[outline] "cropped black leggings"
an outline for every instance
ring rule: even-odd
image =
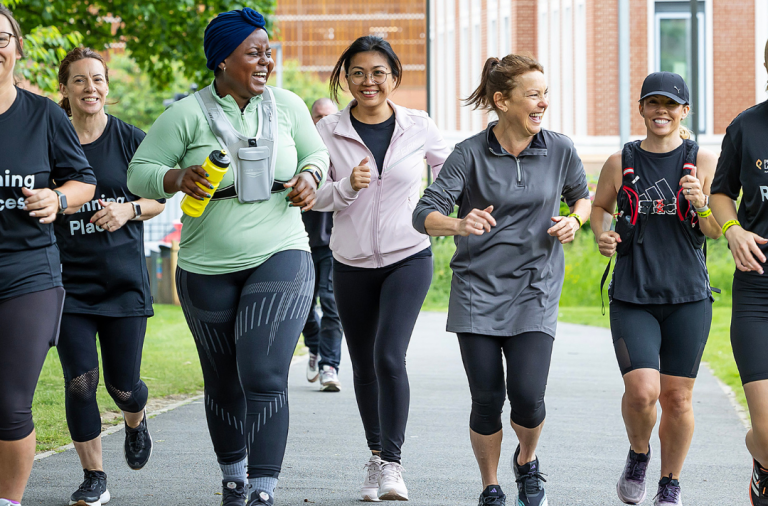
[[[15,441],[23,439],[30,435],[34,429],[31,407],[35,390],[45,359],[50,347],[55,345],[58,336],[61,313],[63,306],[65,292],[63,288],[58,287],[47,290],[26,294],[0,302],[0,320],[2,324],[0,331],[0,401],[0,441]]]
[[[430,285],[432,276],[432,256],[421,256],[407,259],[392,265],[376,269],[352,269],[335,262],[333,280],[337,305],[351,359],[356,397],[369,448],[374,451],[380,451],[383,461],[400,462],[409,410],[410,392],[405,362],[406,354],[415,323]]]
[[[99,361],[96,343],[98,333],[106,389],[118,407],[124,412],[139,413],[144,409],[148,398],[148,388],[140,378],[142,351],[146,330],[147,316],[127,317],[111,317],[94,315],[65,313],[62,318],[59,342],[57,348],[64,373],[66,418],[72,440],[76,442],[88,442],[101,434],[101,419],[96,398],[97,387],[99,382]]]
[[[248,477],[278,477],[284,456],[289,426],[287,383],[289,369],[295,347],[311,306],[314,286],[314,272],[310,252],[287,250],[275,254],[260,266],[232,273],[217,275],[200,275],[177,269],[177,290],[188,325],[195,339],[203,373],[207,422],[216,455],[221,464],[238,462],[248,456]]]
[[[458,334],[462,358],[469,383],[472,400],[472,408],[470,418],[470,428],[480,435],[493,435],[503,428],[501,416],[505,400],[505,385],[503,355],[506,360],[506,390],[511,406],[511,421],[517,425],[531,429],[538,427],[545,420],[546,412],[544,399],[554,340],[552,336],[542,332],[528,332],[512,336],[493,336],[464,333]]]

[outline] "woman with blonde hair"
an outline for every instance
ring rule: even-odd
[[[693,436],[692,391],[709,330],[712,316],[712,295],[702,247],[706,237],[718,238],[720,228],[707,205],[709,189],[714,174],[715,156],[687,139],[688,133],[679,123],[689,114],[688,88],[681,76],[667,72],[650,74],[643,83],[639,106],[646,128],[646,139],[625,144],[622,152],[612,155],[603,167],[592,208],[591,225],[601,253],[609,258],[616,254],[617,259],[609,289],[611,329],[615,351],[625,386],[622,410],[630,447],[625,466],[617,484],[617,495],[626,504],[639,504],[646,496],[646,472],[651,456],[650,437],[657,418],[656,403],[660,401],[662,412],[659,433],[661,448],[661,478],[654,500],[655,505],[682,505],[679,476]],[[618,213],[615,231],[611,227],[618,200]]]

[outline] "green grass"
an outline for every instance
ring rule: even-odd
[[[194,342],[184,319],[181,308],[169,305],[155,305],[155,316],[149,319],[142,360],[142,378],[148,386],[151,397],[161,397],[176,394],[192,394],[201,391],[203,387],[201,370]],[[37,433],[37,451],[44,451],[71,443],[66,423],[64,407],[64,383],[60,361],[56,350],[52,349],[48,355],[37,387],[33,404],[33,412]],[[96,396],[102,413],[107,411],[120,412],[104,388],[103,375]]]
[[[600,281],[608,261],[599,253],[591,231],[584,227],[574,242],[564,247],[566,265],[563,289],[560,304],[559,319],[565,322],[602,327],[610,327],[609,318],[601,315]],[[747,407],[738,372],[733,357],[729,337],[731,306],[731,287],[734,269],[733,261],[725,240],[721,238],[715,241],[709,240],[707,264],[712,285],[722,290],[722,295],[716,295],[711,331],[703,358],[721,380],[733,389],[742,405]],[[451,272],[449,263],[455,249],[452,238],[433,240],[434,268],[433,283],[423,306],[424,310],[447,311],[450,289]],[[607,293],[603,297],[607,306]]]

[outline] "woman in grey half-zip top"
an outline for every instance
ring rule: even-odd
[[[535,451],[545,417],[544,397],[556,327],[557,310],[564,277],[564,257],[561,243],[570,242],[590,212],[589,192],[583,166],[569,137],[540,128],[543,115],[548,106],[547,89],[542,67],[535,59],[511,54],[501,59],[487,59],[480,85],[466,102],[476,107],[494,111],[500,119],[485,130],[457,145],[434,184],[427,189],[413,213],[414,228],[432,236],[455,236],[457,251],[451,262],[453,273],[447,330],[457,333],[472,397],[470,437],[484,483],[480,505],[504,506],[506,500],[496,477],[502,441],[501,414],[506,397],[502,352],[507,360],[506,389],[511,403],[511,424],[520,442],[512,461],[521,506],[546,506],[547,500]],[[560,198],[564,198],[572,213],[567,217],[559,216]],[[447,217],[458,203],[458,218]]]

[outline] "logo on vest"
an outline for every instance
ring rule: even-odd
[[[758,159],[755,164],[758,170],[766,174],[768,174],[768,160],[762,160]]]

